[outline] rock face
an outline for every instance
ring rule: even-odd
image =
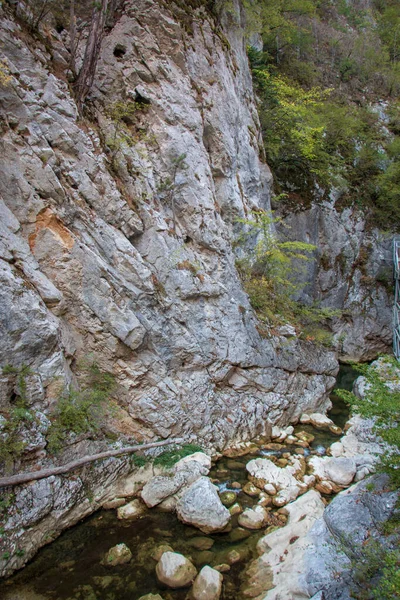
[[[353,566],[366,558],[369,551],[374,552],[374,544],[382,548],[390,550],[392,545],[397,546],[400,541],[388,538],[381,534],[381,526],[393,513],[398,496],[398,491],[387,491],[388,478],[384,475],[374,476],[359,483],[336,496],[325,511],[322,518],[315,522],[306,539],[306,549],[303,560],[303,574],[301,578],[309,597],[322,591],[324,600],[348,600],[351,590],[356,590],[361,581],[353,581]]]
[[[306,285],[303,294],[303,299],[319,302],[321,306],[340,310],[346,315],[346,319],[338,318],[332,320],[332,330],[334,334],[334,342],[341,359],[345,361],[365,361],[373,359],[380,353],[391,351],[392,339],[392,308],[393,304],[392,261],[392,237],[366,225],[363,215],[355,209],[336,210],[334,200],[313,207],[308,210],[293,212],[284,217],[281,235],[317,245],[317,261],[310,264],[304,278]]]
[[[223,18],[219,37],[212,17],[201,10],[190,12],[190,33],[168,3],[151,0],[127,0],[122,16],[104,39],[90,103],[90,119],[80,120],[66,81],[66,67],[69,43],[67,33],[59,34],[50,23],[52,52],[36,39],[27,44],[20,26],[13,19],[7,3],[0,4],[0,47],[12,79],[0,89],[1,117],[0,144],[0,365],[30,366],[26,393],[33,419],[24,436],[29,442],[14,469],[37,469],[53,465],[56,458],[47,453],[46,436],[61,390],[84,379],[78,365],[89,354],[102,370],[115,375],[118,416],[106,423],[114,435],[141,440],[179,437],[218,449],[269,431],[271,423],[287,424],[304,412],[324,411],[337,368],[335,354],[294,338],[287,330],[272,338],[262,337],[236,271],[232,243],[238,232],[237,217],[246,217],[252,208],[268,208],[272,174],[259,158],[259,125],[238,9]],[[115,486],[134,469],[126,458],[96,464],[76,478],[58,477],[16,489],[6,526],[7,538],[1,550],[0,573],[5,575],[25,563],[46,540],[97,508],[105,486]],[[107,448],[107,442],[70,434],[58,460],[63,462]],[[122,121],[110,117],[117,103],[136,102],[147,105],[121,133]],[[14,376],[0,376],[0,411],[6,415],[18,395]],[[55,55],[66,57],[64,68],[51,62]],[[123,54],[113,51],[122,44]],[[17,557],[15,548],[25,551]]]
[[[176,506],[176,510],[178,518],[185,523],[195,526],[205,533],[209,533],[222,530],[228,524],[231,515],[228,509],[222,504],[217,492],[216,488],[207,477],[202,477],[193,483],[180,499]]]
[[[193,581],[197,574],[197,571],[193,564],[181,554],[172,552],[164,552],[156,566],[156,572],[158,580],[169,587],[176,588],[188,587]]]

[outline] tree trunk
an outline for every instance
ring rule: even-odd
[[[92,87],[94,79],[102,42],[105,32],[105,25],[107,17],[107,11],[109,0],[101,0],[101,5],[96,3],[93,10],[88,38],[87,42],[82,66],[75,84],[75,91],[78,109],[81,114],[83,104]]]
[[[0,478],[0,488],[18,485],[32,481],[41,479],[55,475],[63,474],[76,469],[88,463],[98,460],[130,453],[141,450],[174,444],[180,444],[183,440],[180,438],[172,440],[163,441],[121,448],[117,450],[111,450],[90,456],[86,456],[62,466],[40,470],[40,471],[31,472]]]
[[[70,70],[75,78],[76,72],[76,62],[75,62],[77,46],[76,31],[75,1],[74,0],[70,0]]]

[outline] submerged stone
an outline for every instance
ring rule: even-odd
[[[188,587],[193,581],[197,574],[197,571],[194,565],[186,558],[181,554],[173,552],[165,552],[161,557],[156,567],[156,574],[159,581],[171,588],[179,588]]]
[[[123,543],[121,543],[111,548],[106,554],[102,562],[106,566],[116,566],[130,562],[132,554],[129,548]]]

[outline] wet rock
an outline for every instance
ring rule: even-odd
[[[229,534],[228,538],[230,542],[235,543],[243,540],[248,538],[251,534],[251,532],[247,530],[240,527],[237,527],[232,530]]]
[[[329,426],[329,431],[335,435],[341,435],[343,434],[343,430],[338,426],[333,424]]]
[[[255,497],[260,495],[261,490],[255,486],[255,485],[250,482],[248,482],[244,485],[243,490],[243,492],[252,497]]]
[[[225,491],[225,492],[220,493],[220,499],[223,505],[228,508],[236,502],[237,494],[234,492],[229,491]]]
[[[172,588],[177,588],[188,587],[193,581],[197,574],[197,571],[195,567],[189,560],[179,553],[169,552],[164,552],[156,566],[156,574],[159,581],[165,585]]]
[[[223,577],[219,571],[208,566],[204,566],[195,579],[191,593],[191,598],[194,600],[218,600],[221,594]]]
[[[150,593],[140,597],[138,600],[163,600],[163,598],[158,594],[154,594]]]
[[[188,545],[198,550],[208,550],[214,545],[214,541],[212,538],[206,537],[193,537],[188,541]]]
[[[114,498],[114,499],[107,502],[103,504],[102,508],[106,510],[115,509],[120,508],[120,507],[125,505],[126,503],[126,499],[124,498]]]
[[[227,462],[227,468],[230,470],[241,470],[245,468],[245,465],[239,461],[229,460]]]
[[[238,520],[239,525],[248,529],[259,529],[263,527],[266,522],[267,516],[265,509],[261,506],[257,505],[254,509],[246,509],[243,513],[239,515]]]
[[[238,482],[232,482],[231,487],[234,489],[239,489],[239,491],[242,487],[242,485]]]
[[[229,510],[229,511],[232,516],[241,513],[243,509],[239,503],[236,503],[230,507]]]
[[[222,563],[222,564],[215,565],[213,568],[221,573],[229,572],[231,569],[230,565]]]
[[[178,518],[185,523],[193,525],[205,533],[209,533],[222,530],[228,524],[231,515],[228,510],[221,502],[215,487],[207,477],[202,477],[190,486],[180,499],[176,508]]]
[[[136,499],[129,503],[122,506],[117,510],[117,518],[121,520],[134,520],[142,516],[146,512],[146,508],[140,500]]]
[[[159,561],[162,555],[166,552],[172,552],[174,551],[172,547],[170,545],[166,544],[160,544],[155,548],[151,554],[151,558],[157,562]]]
[[[123,543],[121,543],[113,547],[108,551],[103,559],[102,564],[111,567],[129,563],[132,558],[132,554],[129,548]]]
[[[204,550],[195,554],[194,559],[194,561],[197,567],[201,567],[207,564],[209,564],[213,562],[215,556],[214,552],[213,552],[209,550]]]

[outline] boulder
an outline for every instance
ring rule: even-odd
[[[106,566],[116,566],[128,563],[132,559],[132,554],[129,548],[123,543],[121,543],[109,549],[109,550],[103,559],[102,564]]]
[[[178,502],[176,508],[178,518],[183,522],[197,527],[205,533],[209,533],[222,530],[228,523],[231,516],[228,509],[224,507],[218,495],[216,488],[207,477],[202,477],[193,483],[189,488],[182,496]]]
[[[219,571],[208,566],[204,566],[195,579],[191,593],[192,600],[218,600],[221,594],[223,577]]]
[[[254,509],[247,508],[243,513],[239,515],[238,520],[239,525],[248,529],[259,529],[263,527],[266,522],[267,516],[267,511],[261,506],[257,505]]]
[[[159,581],[165,585],[172,588],[180,588],[189,587],[197,575],[197,571],[194,565],[186,558],[181,554],[173,552],[164,552],[156,566],[156,574]]]
[[[146,510],[145,506],[143,504],[140,500],[136,499],[123,506],[119,507],[117,511],[117,518],[121,520],[133,520],[138,518],[143,515]]]
[[[313,469],[314,475],[322,481],[327,480],[343,487],[350,485],[353,480],[356,473],[356,464],[353,458],[337,457],[315,457],[315,456],[310,459],[309,464]]]
[[[176,493],[183,486],[183,480],[180,478],[161,476],[155,476],[147,483],[146,483],[141,492],[141,497],[147,507],[151,508],[157,505],[170,496]]]

